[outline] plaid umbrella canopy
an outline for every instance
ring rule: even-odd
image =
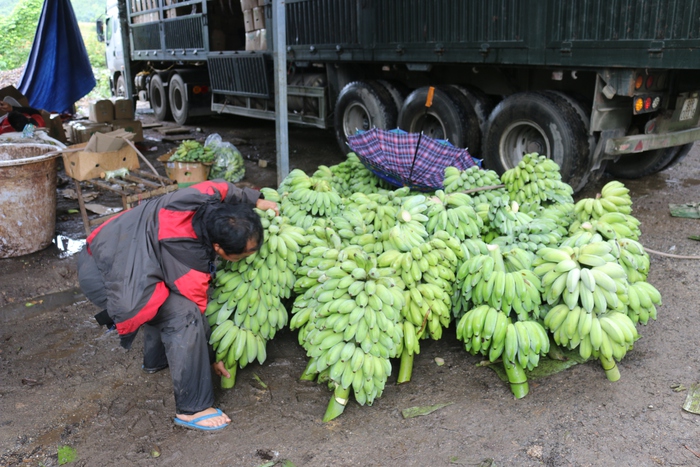
[[[452,166],[464,170],[477,164],[465,149],[456,148],[446,141],[438,140],[416,133],[408,133],[402,130],[384,130],[374,128],[348,137],[348,144],[365,166],[377,176],[395,186],[408,186],[419,191],[432,191],[443,188],[445,167]]]

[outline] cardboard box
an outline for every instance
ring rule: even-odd
[[[206,181],[208,177],[212,164],[206,164],[194,162],[170,162],[168,160],[177,149],[172,150],[157,159],[164,164],[166,174],[171,180],[175,180],[179,184],[191,184]]]
[[[55,114],[46,122],[46,124],[48,131],[48,135],[53,138],[65,144],[67,142],[66,133],[65,133],[62,120],[59,115]]]
[[[245,34],[246,41],[245,51],[258,51],[267,50],[267,34],[266,29],[261,29],[250,32]]]
[[[125,167],[130,170],[138,169],[139,165],[136,151],[130,145],[125,145],[117,151],[103,152],[90,152],[82,150],[71,152],[63,152],[63,158],[66,174],[72,178],[80,181],[99,178],[101,173],[107,171],[116,170]],[[77,145],[69,146],[66,150],[79,149],[85,149],[88,143],[83,143]]]
[[[241,7],[242,11],[251,10],[256,7],[258,6],[258,0],[241,0]]]
[[[244,10],[243,12],[245,33],[250,32],[255,30],[254,21],[253,11],[252,9],[250,10]]]
[[[123,129],[134,134],[132,141],[137,142],[142,142],[144,138],[143,139],[143,135],[142,122],[139,120],[115,120],[111,122],[111,124],[114,130],[119,129]]]
[[[134,110],[133,103],[131,99],[121,98],[117,98],[113,100],[114,112],[114,120],[134,120]]]
[[[114,118],[114,105],[111,100],[103,99],[95,102],[91,102],[89,108],[89,118],[92,122],[103,123],[111,122]]]
[[[265,29],[265,12],[264,7],[260,6],[253,9],[253,17],[254,29],[256,30]]]
[[[98,132],[103,133],[107,133],[113,130],[111,124],[104,123],[84,122],[73,122],[71,125],[70,139],[73,144],[86,143],[94,133]]]

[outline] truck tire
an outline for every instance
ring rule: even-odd
[[[688,143],[688,144],[681,146],[678,152],[671,161],[666,166],[661,169],[663,171],[669,169],[673,167],[679,163],[686,157],[693,147],[695,143]]]
[[[119,75],[115,84],[115,96],[118,97],[126,97],[126,92],[125,83],[123,75]]]
[[[168,96],[170,111],[175,122],[181,125],[187,124],[191,122],[190,111],[190,106],[187,85],[179,74],[176,73],[171,76],[169,84]]]
[[[489,116],[495,106],[494,102],[490,97],[480,90],[472,86],[462,86],[454,85],[454,87],[460,91],[467,99],[476,113],[478,121],[482,134],[482,138],[485,131]]]
[[[589,142],[584,123],[575,109],[564,99],[541,92],[521,92],[510,96],[499,103],[493,111],[488,122],[483,152],[484,158],[484,166],[501,174],[505,171],[516,166],[525,154],[535,152],[553,159],[560,167],[562,180],[577,188],[588,167],[589,151]]]
[[[401,109],[406,98],[410,93],[409,89],[401,83],[384,80],[378,80],[377,82],[381,85],[388,91],[392,98],[395,105],[396,111],[397,116]]]
[[[168,103],[168,99],[162,79],[159,75],[155,74],[151,78],[149,86],[149,98],[151,106],[154,112],[154,116],[157,120],[162,121],[171,120],[172,117]]]
[[[334,123],[337,141],[342,151],[346,153],[351,150],[347,143],[347,137],[354,134],[359,130],[365,131],[375,127],[381,129],[392,129],[396,127],[397,121],[397,115],[392,97],[387,90],[376,82],[355,81],[347,84],[341,91],[335,106],[335,114]]]
[[[425,135],[434,139],[447,140],[456,147],[465,148],[470,151],[470,154],[478,157],[480,142],[480,130],[477,116],[473,108],[465,96],[457,89],[450,86],[441,86],[435,88],[432,105],[426,110],[425,104],[429,88],[424,87],[414,90],[406,99],[399,115],[399,128],[411,133],[418,133],[422,131]]]
[[[606,169],[608,173],[616,177],[626,179],[632,179],[641,178],[658,172],[670,166],[681,151],[684,146],[677,146],[647,151],[639,153],[624,155],[614,162],[608,162]]]

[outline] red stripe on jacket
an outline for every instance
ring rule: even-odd
[[[199,183],[190,187],[196,189],[204,194],[211,195],[215,195],[217,189],[221,196],[221,201],[223,201],[227,195],[229,186],[226,182],[221,182],[208,181]]]
[[[129,319],[116,324],[116,327],[119,335],[125,335],[136,331],[140,326],[149,321],[155,316],[161,306],[170,294],[164,282],[158,282],[155,287],[154,291],[147,303],[136,315]]]
[[[191,269],[188,273],[177,279],[174,283],[182,295],[195,303],[199,308],[203,314],[207,306],[207,292],[209,287],[210,275],[193,269]]]
[[[122,215],[124,213],[128,211],[127,209],[127,211],[123,211],[115,215],[108,219],[91,232],[91,233],[87,238],[86,242],[88,247],[88,253],[91,254],[93,253],[90,250],[90,245],[92,242],[95,236],[100,232],[102,228],[110,222]]]
[[[174,211],[166,209],[161,209],[158,214],[159,218],[158,240],[160,241],[172,238],[198,238],[192,225],[192,221],[195,211]]]

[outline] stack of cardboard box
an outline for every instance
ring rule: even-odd
[[[265,0],[241,0],[241,6],[243,11],[246,36],[246,51],[256,51],[267,50],[267,33],[265,21]]]
[[[134,119],[134,113],[133,104],[130,99],[118,98],[112,100],[104,99],[89,103],[89,121],[72,121],[67,129],[70,139],[73,144],[86,143],[94,133],[105,133],[119,129],[123,129],[134,134],[133,142],[138,142],[143,141],[143,131],[141,122]]]

